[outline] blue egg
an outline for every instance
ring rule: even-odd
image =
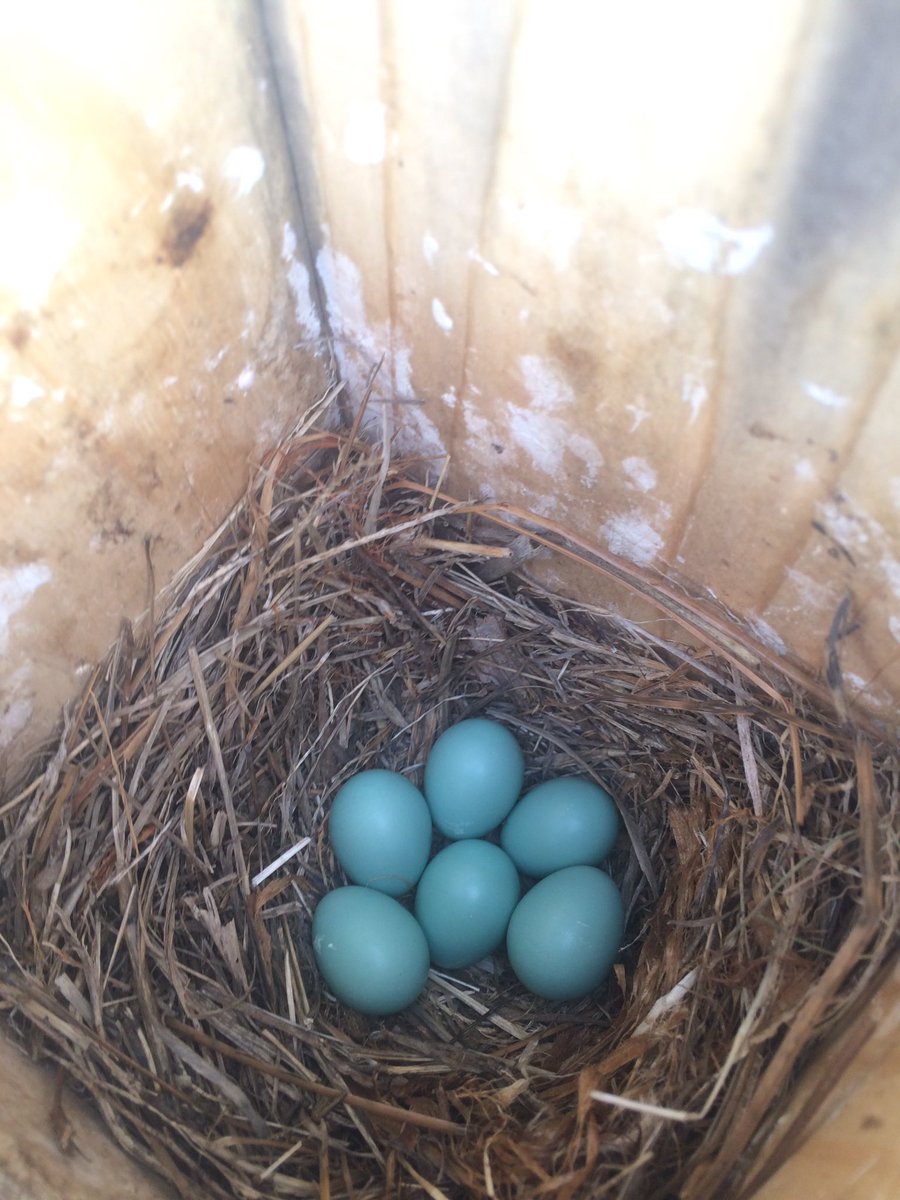
[[[597,865],[607,857],[615,844],[620,822],[615,803],[606,791],[590,781],[576,778],[560,778],[547,781],[530,790],[515,806],[505,822],[501,834],[501,845],[522,872],[540,878],[567,865]]]
[[[513,806],[521,790],[524,774],[524,762],[522,752],[514,736],[503,726],[491,720],[476,717],[449,727],[435,742],[426,760],[424,779],[424,792],[435,824],[444,835],[453,839],[480,838],[500,824]]]
[[[328,987],[339,1000],[362,1013],[379,1016],[398,1012],[412,1003],[424,990],[429,968],[429,950],[425,935],[414,917],[396,900],[382,892],[357,886],[347,886],[330,891],[320,901],[315,911],[312,928],[314,957]]]
[[[512,914],[507,933],[507,952],[514,972],[527,989],[549,1000],[573,1000],[584,996],[596,988],[609,974],[621,945],[624,929],[624,907],[618,887],[605,872],[594,867],[579,865],[565,868],[544,877],[521,899]]]
[[[414,887],[427,863],[432,841],[432,824],[428,806],[420,790],[398,773],[386,770],[374,769],[361,772],[350,779],[340,788],[333,802],[329,818],[329,833],[334,854],[350,879],[355,883],[395,896],[403,895]]]
[[[433,962],[447,969],[466,967],[478,961],[493,950],[503,941],[509,920],[520,894],[520,881],[515,865],[499,847],[485,841],[472,839],[454,842],[436,855],[427,866],[418,885],[415,902],[415,915],[425,933]]]

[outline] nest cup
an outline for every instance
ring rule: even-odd
[[[551,1196],[712,1198],[748,1195],[790,1149],[816,1104],[775,1128],[799,1069],[865,1003],[888,959],[897,924],[898,755],[883,730],[849,714],[840,687],[841,612],[828,648],[827,684],[772,656],[734,617],[523,512],[457,500],[422,482],[422,464],[390,460],[389,448],[307,423],[281,446],[230,518],[134,629],[127,627],[64,720],[59,738],[22,786],[2,798],[0,998],[14,1032],[91,1094],[119,1142],[188,1195],[215,1197]],[[433,971],[421,1000],[395,1018],[366,1019],[329,998],[313,963],[309,926],[318,897],[344,881],[327,845],[326,812],[339,785],[357,771],[380,765],[420,782],[427,749],[449,723],[478,714],[504,722],[525,749],[529,785],[562,773],[594,778],[616,796],[626,828],[610,864],[627,904],[627,939],[608,987],[575,1004],[550,1004],[523,991],[502,956],[452,977]],[[690,647],[544,588],[518,568],[536,554],[564,557],[633,589],[680,629]]]

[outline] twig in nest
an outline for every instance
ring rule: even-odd
[[[256,888],[272,874],[312,842],[310,837],[304,837],[282,853],[271,863],[252,878],[251,885]]]

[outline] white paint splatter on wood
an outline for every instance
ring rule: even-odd
[[[46,564],[39,562],[34,562],[0,570],[0,653],[4,653],[8,647],[10,621],[28,602],[37,590],[52,579],[52,572]]]
[[[847,549],[861,549],[869,544],[869,531],[856,515],[843,510],[835,503],[830,501],[819,505],[819,516],[833,539]]]
[[[353,106],[343,132],[343,147],[346,157],[352,162],[358,165],[378,165],[384,160],[387,142],[385,116],[386,112],[384,104],[377,101],[362,101]]]
[[[682,386],[682,400],[690,406],[689,426],[695,423],[698,417],[701,409],[708,399],[708,391],[706,386],[700,379],[688,373],[684,378]]]
[[[440,248],[438,240],[427,230],[422,239],[422,247],[424,258],[429,266],[433,266]]]
[[[384,348],[384,337],[379,337],[367,321],[363,297],[361,276],[358,268],[349,257],[327,245],[317,253],[316,267],[324,289],[331,327],[338,339],[335,349],[339,358],[347,356],[346,339],[364,352],[372,363],[377,362]]]
[[[520,369],[525,386],[534,407],[540,410],[548,411],[573,404],[575,399],[573,389],[556,368],[553,363],[536,355],[524,355],[519,358]]]
[[[446,449],[437,427],[420,405],[405,405],[399,413],[397,433],[395,439],[395,445],[401,454],[423,454],[433,459],[440,459],[446,457]]]
[[[694,270],[701,273],[722,276],[737,276],[751,267],[774,237],[773,227],[768,224],[740,229],[728,226],[713,214],[701,209],[683,208],[674,211],[658,225],[658,237],[669,260],[675,266]]]
[[[758,639],[769,648],[781,655],[787,655],[787,648],[783,640],[776,630],[767,622],[758,616],[752,616],[747,619],[751,629]]]
[[[853,505],[850,497],[844,496],[841,503],[836,500],[828,500],[817,505],[817,516],[831,537],[848,551],[860,556],[867,556],[870,562],[878,567],[895,597],[900,598],[900,563],[894,555],[894,540],[882,524]]]
[[[44,388],[31,379],[20,375],[11,380],[10,399],[12,405],[17,408],[24,408],[45,395]]]
[[[520,231],[533,247],[544,254],[558,271],[565,271],[569,267],[572,253],[582,234],[584,223],[584,214],[579,210],[558,204],[536,192],[528,197],[508,196],[501,198],[500,204],[509,227]]]
[[[393,355],[393,371],[395,396],[399,399],[411,400],[416,398],[412,378],[411,350],[407,347],[402,346],[395,348]]]
[[[590,439],[572,431],[565,420],[537,406],[526,408],[508,403],[506,407],[508,425],[514,446],[528,456],[534,468],[552,476],[560,474],[566,452],[575,456],[584,466],[583,474],[591,482],[595,479],[603,460],[603,455]],[[568,490],[564,482],[560,481],[560,490]]]
[[[499,269],[491,262],[482,256],[475,248],[469,250],[468,257],[474,262],[481,266],[487,273],[493,277],[499,277],[500,273]]]
[[[818,404],[824,407],[836,409],[845,407],[848,402],[847,397],[841,395],[834,390],[811,381],[807,381],[803,384],[805,393]]]
[[[845,679],[855,691],[860,692],[866,690],[868,683],[862,676],[853,672],[847,671],[843,673]]]
[[[883,553],[879,561],[879,565],[895,597],[900,598],[900,562],[889,553]]]
[[[5,677],[0,695],[0,749],[10,746],[26,728],[33,712],[33,706],[30,690],[27,685],[32,671],[27,667],[21,667]]]
[[[321,325],[318,312],[312,297],[310,274],[305,264],[296,257],[297,247],[297,236],[290,223],[284,223],[281,256],[287,267],[287,282],[293,296],[295,305],[295,319],[309,340],[315,342],[321,338]]]
[[[453,320],[449,315],[441,300],[436,297],[432,299],[431,308],[433,318],[435,322],[443,331],[448,332],[452,331],[454,324]]]
[[[644,515],[634,511],[613,516],[601,526],[600,531],[604,537],[611,552],[634,562],[639,565],[649,565],[663,549],[663,538]]]
[[[523,355],[518,361],[525,389],[531,402],[528,408],[511,404],[507,405],[508,423],[515,446],[527,454],[535,468],[552,475],[560,470],[566,451],[575,456],[583,465],[582,482],[593,483],[604,460],[602,453],[592,439],[573,429],[563,414],[575,401],[574,391],[553,362],[536,355]]]
[[[265,170],[265,160],[260,150],[253,146],[239,146],[232,149],[227,155],[222,168],[223,175],[231,182],[238,197],[243,197],[250,193],[263,177]]]
[[[793,567],[787,567],[786,574],[792,583],[800,603],[796,606],[795,611],[814,609],[834,613],[840,598],[832,586],[814,579],[805,573]]]
[[[10,312],[20,309],[37,311],[45,302],[55,277],[68,260],[80,238],[82,229],[56,197],[22,186],[0,202],[0,292],[9,293],[4,302]]]
[[[657,485],[657,475],[655,471],[646,460],[639,457],[628,457],[622,461],[622,469],[634,487],[645,492],[650,491]]]
[[[387,397],[397,400],[416,400],[417,396],[412,377],[411,349],[400,342],[396,332],[392,335],[389,322],[370,323],[367,317],[361,273],[356,264],[346,255],[326,244],[316,255],[316,267],[322,285],[331,330],[334,336],[334,350],[342,376],[348,382],[350,396],[361,397],[372,369],[381,361],[382,365],[375,383],[375,397]]]
[[[467,448],[473,452],[482,453],[486,451],[491,441],[496,440],[496,427],[480,412],[470,404],[464,402],[463,409],[463,416],[466,428],[467,438]]]
[[[580,477],[583,486],[589,486],[596,481],[600,467],[604,465],[604,458],[600,450],[591,439],[584,435],[570,432],[566,440],[566,448],[583,462],[585,469]]]
[[[652,414],[646,407],[641,399],[640,404],[628,404],[624,406],[625,410],[629,412],[633,415],[633,422],[628,432],[632,433],[636,432],[644,421],[649,419]]]
[[[195,171],[179,171],[176,175],[176,187],[190,190],[197,194],[202,193],[205,189],[205,183],[201,175]]]
[[[166,213],[174,203],[177,190],[187,190],[200,195],[205,189],[205,181],[198,172],[190,170],[181,170],[176,173],[175,180],[175,191],[169,192],[164,198],[160,205],[160,212]],[[143,207],[143,202],[132,209],[132,217],[137,216]]]
[[[535,355],[526,355],[519,358],[520,372],[532,405],[527,408],[511,404],[507,405],[508,423],[515,445],[527,454],[535,468],[549,474],[558,471],[561,465],[568,432],[564,422],[551,415],[553,411],[571,405],[575,395],[567,383],[547,360]]]

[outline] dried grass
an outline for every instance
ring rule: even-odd
[[[66,719],[58,748],[19,793],[0,801],[5,840],[0,847],[0,1000],[14,1028],[91,1093],[121,1144],[164,1174],[184,1197],[578,1196],[704,1200],[737,1195],[778,1150],[770,1133],[798,1066],[867,994],[890,953],[898,922],[898,752],[874,729],[851,724],[838,704],[841,624],[835,626],[826,683],[769,657],[730,615],[701,605],[669,583],[594,551],[550,524],[506,508],[459,504],[414,482],[412,468],[359,440],[307,424],[283,445],[232,517],[164,594],[143,630],[126,628]],[[349,1012],[326,996],[312,962],[308,928],[317,897],[341,880],[327,845],[325,816],[335,788],[355,770],[378,764],[419,776],[427,748],[446,724],[480,712],[506,722],[525,746],[531,781],[569,771],[599,779],[617,796],[628,828],[612,865],[627,902],[628,942],[607,992],[573,1005],[549,1005],[522,991],[501,958],[453,979],[433,972],[424,997],[403,1015],[378,1022]],[[515,568],[525,547],[541,547],[618,577],[691,633],[694,651],[526,581]],[[261,881],[255,878],[289,849],[294,853]]]

